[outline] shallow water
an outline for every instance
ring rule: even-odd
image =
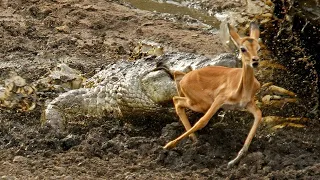
[[[184,16],[189,16],[193,18],[198,20],[203,23],[209,25],[213,27],[218,28],[220,24],[219,20],[212,16],[211,16],[206,12],[202,10],[194,8],[191,8],[187,7],[187,2],[182,0],[172,0],[168,1],[162,0],[158,1],[150,0],[123,0],[123,1],[128,3],[137,8],[143,10],[153,11],[161,13],[165,13]]]

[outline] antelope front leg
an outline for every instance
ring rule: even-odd
[[[244,157],[247,152],[253,138],[256,133],[258,127],[261,121],[262,115],[261,111],[256,105],[253,101],[247,106],[247,110],[253,114],[255,119],[254,118],[254,122],[250,131],[242,148],[238,153],[237,157],[229,162],[228,164],[228,168],[233,166],[239,162],[242,157]]]

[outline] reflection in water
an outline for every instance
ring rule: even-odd
[[[166,13],[179,15],[184,16],[182,15],[187,15],[202,22],[202,23],[218,28],[220,23],[216,18],[208,15],[208,13],[196,9],[190,8],[187,7],[182,5],[183,1],[182,0],[168,1],[159,1],[159,2],[151,0],[122,0],[129,3],[133,6],[139,9],[151,11],[155,11],[161,13]]]

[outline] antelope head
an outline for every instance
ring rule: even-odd
[[[238,48],[239,50],[239,58],[240,56],[243,64],[244,65],[248,65],[255,68],[259,65],[259,57],[257,54],[260,48],[258,41],[260,33],[259,26],[254,22],[253,21],[250,25],[250,36],[248,36],[241,38],[237,32],[236,31],[234,27],[229,24],[228,25],[229,33],[233,41]]]

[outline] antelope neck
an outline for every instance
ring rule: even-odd
[[[241,78],[238,86],[237,93],[238,94],[243,94],[241,95],[244,96],[247,94],[249,94],[251,95],[251,92],[253,88],[254,78],[254,72],[253,67],[247,64],[243,63],[242,68]],[[247,93],[245,94],[242,93]],[[250,98],[252,97],[247,97]]]

